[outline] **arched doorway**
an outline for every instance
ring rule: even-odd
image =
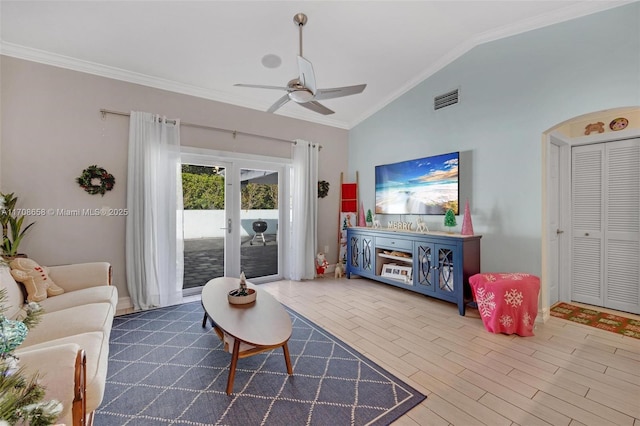
[[[546,321],[550,314],[550,308],[556,301],[572,301],[572,264],[573,260],[572,245],[572,209],[571,205],[572,193],[572,149],[576,147],[632,139],[640,137],[640,107],[634,106],[600,111],[578,116],[552,127],[542,134],[542,259],[540,307],[542,320]],[[629,124],[622,130],[612,130],[609,124],[619,117],[627,117]],[[595,126],[593,131],[587,131],[587,125],[601,123]]]

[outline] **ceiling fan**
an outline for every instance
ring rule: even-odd
[[[302,28],[307,22],[307,16],[302,13],[298,13],[292,18],[299,29],[300,50],[297,60],[299,72],[299,76],[289,81],[286,87],[246,84],[236,84],[233,86],[267,89],[281,90],[287,92],[270,107],[267,112],[273,113],[281,107],[291,100],[306,108],[318,113],[325,115],[333,114],[334,112],[317,101],[347,96],[361,93],[365,89],[366,84],[324,89],[317,89],[315,76],[311,62],[303,57],[302,48]]]

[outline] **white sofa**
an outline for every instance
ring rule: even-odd
[[[117,288],[111,285],[111,268],[108,263],[98,262],[48,267],[49,278],[65,290],[63,294],[47,298],[39,303],[44,311],[41,322],[29,331],[25,340],[14,352],[27,374],[39,373],[41,383],[46,387],[45,400],[55,399],[63,403],[63,411],[58,421],[67,425],[91,424],[94,412],[102,402],[106,380],[109,349],[109,338],[118,298]],[[7,288],[7,297],[4,303],[4,315],[12,320],[24,314],[22,310],[24,296],[21,287],[13,278],[8,266],[0,266],[0,288]]]

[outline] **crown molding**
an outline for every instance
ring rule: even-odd
[[[134,72],[93,62],[81,60],[74,58],[3,41],[0,44],[0,55],[7,56],[94,75],[173,92],[256,110],[265,111],[269,106],[231,96],[219,91],[181,83],[174,81]],[[301,110],[301,112],[280,111],[276,114],[287,117],[343,129],[348,129],[347,123],[320,116],[316,117]]]

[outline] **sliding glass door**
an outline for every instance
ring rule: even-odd
[[[279,239],[278,235],[280,219],[279,196],[278,186],[280,173],[272,168],[240,168],[240,260],[239,267],[248,279],[277,276],[279,272]]]
[[[242,271],[252,282],[257,283],[281,278],[280,224],[282,220],[281,197],[280,187],[283,183],[284,165],[245,159],[227,159],[209,155],[184,153],[182,157],[183,161],[184,239],[184,295],[195,294],[211,279],[223,276],[238,277]]]

